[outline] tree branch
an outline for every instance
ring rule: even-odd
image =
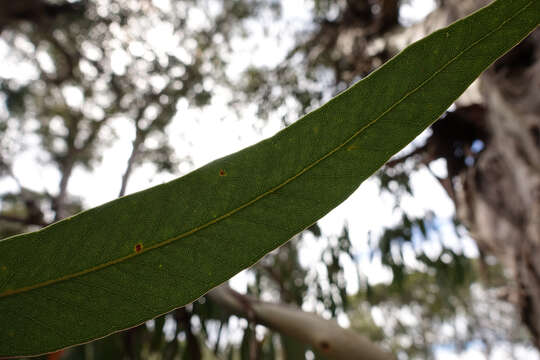
[[[245,318],[248,317],[248,310],[244,304],[248,303],[250,311],[253,311],[256,322],[295,339],[311,346],[322,354],[331,359],[388,360],[395,359],[393,355],[384,351],[364,337],[351,330],[342,328],[334,321],[324,319],[313,313],[306,312],[291,306],[260,301],[252,297],[240,294],[226,285],[222,285],[215,288],[207,294],[210,299],[224,308],[231,313]]]
[[[4,214],[0,214],[0,220],[3,221],[19,223],[23,225],[30,225],[45,226],[48,224],[42,220],[36,220],[32,218],[23,218],[15,216]]]
[[[121,185],[118,197],[124,196],[127,188],[128,181],[132,173],[135,163],[136,158],[139,152],[139,149],[142,142],[140,138],[137,133],[137,135],[132,144],[132,150],[129,157],[126,168],[121,180]]]
[[[400,157],[397,157],[390,160],[385,164],[385,167],[394,167],[399,164],[404,162],[408,159],[413,157],[426,151],[428,147],[428,143],[426,143],[426,144],[415,149],[411,152],[407,154]]]

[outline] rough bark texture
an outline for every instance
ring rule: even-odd
[[[475,165],[460,174],[456,202],[459,219],[466,224],[482,252],[496,256],[515,280],[512,286],[511,298],[517,305],[523,320],[531,332],[536,346],[540,349],[540,33],[538,30],[522,44],[500,60],[481,77],[480,90],[487,110],[485,125],[490,135],[489,144]]]
[[[443,158],[447,161],[448,177],[438,179],[455,203],[458,218],[465,225],[476,242],[482,255],[494,255],[504,267],[511,280],[508,285],[508,299],[516,305],[524,323],[530,331],[533,343],[540,349],[540,30],[537,29],[525,40],[486,71],[456,103],[456,111],[449,113],[432,127],[433,133],[426,144],[413,153],[389,162],[389,167],[413,155],[422,163],[427,164],[436,159]],[[423,22],[401,32],[387,36],[388,46],[398,49],[491,2],[487,0],[447,0],[442,7],[433,13]],[[474,153],[472,144],[475,140],[482,140],[484,150]]]
[[[443,185],[455,203],[459,220],[467,226],[471,235],[475,239],[482,254],[495,256],[503,265],[512,281],[508,284],[510,300],[516,305],[524,323],[530,330],[534,344],[540,349],[540,30],[537,29],[522,43],[502,58],[482,75],[479,81],[457,102],[458,108],[448,121],[449,127],[440,122],[433,127],[434,134],[427,144],[428,152],[438,146],[438,153],[422,158],[425,163],[442,156],[447,159],[450,186]],[[414,31],[405,31],[405,44],[489,3],[485,0],[467,0],[463,1],[449,1]],[[481,139],[484,143],[484,150],[479,154],[473,155],[474,163],[456,168],[456,154],[441,153],[441,144],[461,143],[465,152],[464,158],[471,147],[466,141],[473,138]],[[472,125],[458,139],[452,132],[461,122]],[[459,106],[478,102],[482,104],[464,107]]]

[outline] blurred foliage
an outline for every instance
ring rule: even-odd
[[[249,64],[238,77],[228,73],[235,40],[249,38],[255,23],[270,27],[282,17],[282,3],[275,0],[186,1],[90,0],[69,1],[21,0],[0,4],[0,47],[4,48],[0,88],[0,180],[15,182],[16,190],[0,191],[0,237],[35,229],[83,209],[82,201],[67,192],[74,168],[94,169],[102,160],[104,149],[122,137],[130,136],[133,146],[122,179],[111,179],[111,186],[118,186],[122,196],[134,170],[144,164],[153,164],[156,173],[178,174],[178,163],[189,155],[177,153],[169,132],[171,124],[184,116],[178,104],[184,100],[192,107],[205,108],[224,88],[235,93],[229,105],[237,110],[249,103],[257,104],[256,115],[264,119],[278,119],[287,125],[369,73],[397,52],[385,39],[400,28],[399,7],[407,1],[330,1],[316,0],[305,2],[311,12],[311,24],[294,35],[295,43],[277,67]],[[370,243],[370,263],[381,263],[381,269],[392,274],[390,283],[369,283],[357,245],[365,239],[352,239],[346,225],[339,236],[327,236],[316,223],[249,269],[247,292],[262,299],[286,303],[349,323],[351,327],[404,358],[433,358],[435,346],[450,345],[459,351],[478,340],[487,351],[496,343],[529,344],[508,303],[499,299],[504,291],[504,272],[495,264],[466,257],[462,250],[446,247],[435,213],[415,218],[399,210],[400,198],[414,195],[408,179],[414,168],[404,163],[377,173],[381,191],[395,196],[396,211],[403,213],[400,220],[377,235]],[[60,359],[282,359],[323,358],[307,346],[246,319],[237,319],[204,297],[189,306],[174,311],[135,328],[56,354]],[[26,189],[13,172],[14,163],[27,149],[37,149],[39,161],[53,167],[59,173],[58,190],[41,192]],[[477,139],[486,140],[482,135],[437,147],[437,157],[456,155],[461,165]],[[428,254],[424,245],[437,242],[441,248],[436,255]],[[306,264],[302,252],[309,246],[317,258]],[[357,277],[357,290],[344,270],[352,266]]]

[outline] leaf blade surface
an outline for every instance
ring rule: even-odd
[[[374,73],[291,126],[272,137],[244,150],[213,162],[177,180],[111,202],[55,224],[37,232],[17,236],[0,241],[0,356],[29,355],[46,352],[94,339],[137,324],[190,302],[257,260],[321,217],[344,200],[370,175],[437,118],[488,65],[511,48],[538,25],[540,14],[539,0],[499,0],[492,5],[410,46]]]

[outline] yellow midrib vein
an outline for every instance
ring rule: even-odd
[[[0,298],[22,293],[57,283],[65,281],[91,273],[122,262],[150,251],[167,245],[173,242],[189,236],[195,233],[221,221],[250,206],[266,196],[278,190],[299,177],[341,149],[375,123],[404,101],[410,96],[418,91],[435,77],[458,59],[465,53],[473,47],[502,28],[506,24],[528,8],[534,2],[532,1],[508,18],[495,28],[471,44],[459,53],[412,90],[407,93],[378,116],[358,130],[342,143],[288,179],[238,207],[206,223],[181,234],[150,246],[142,249],[140,252],[133,253],[99,265],[54,279],[49,280],[16,289],[10,289],[0,293]]]

